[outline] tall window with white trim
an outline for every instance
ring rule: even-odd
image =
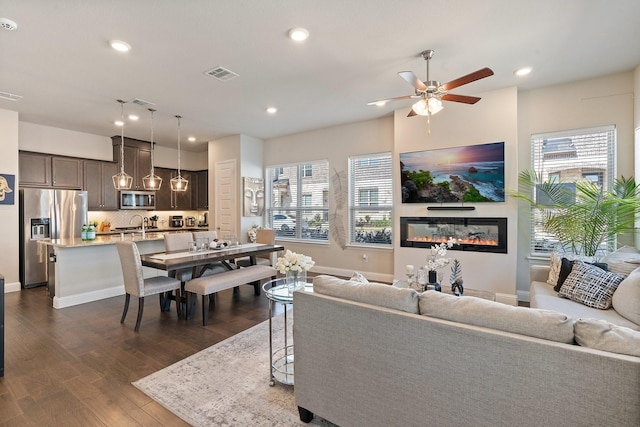
[[[327,198],[329,186],[329,168],[328,161],[318,161],[267,168],[268,182],[270,186],[267,214],[267,220],[270,226],[275,230],[277,238],[282,239],[313,240],[312,241],[328,242],[329,231]]]
[[[349,157],[349,244],[375,245],[391,247],[392,241],[393,170],[391,152]]]
[[[569,188],[575,188],[575,182],[581,179],[588,179],[598,184],[604,189],[610,190],[615,177],[615,156],[616,134],[615,125],[548,133],[533,134],[531,138],[531,152],[532,170],[546,182],[554,182],[561,183]],[[533,209],[531,225],[531,254],[546,254],[552,251],[557,242],[554,236],[544,232],[542,228],[542,213]],[[541,195],[536,194],[538,203]]]

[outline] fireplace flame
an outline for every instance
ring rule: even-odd
[[[457,244],[481,245],[486,246],[498,246],[498,241],[494,239],[467,238],[466,238],[461,239],[455,239]],[[426,243],[434,243],[432,244],[446,243],[449,239],[449,237],[431,237],[423,236],[421,237],[412,237],[407,239],[408,241]]]

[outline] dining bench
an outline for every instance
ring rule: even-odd
[[[185,287],[188,308],[190,306],[189,301],[190,292],[202,296],[202,304],[203,326],[206,326],[208,322],[208,306],[206,303],[206,297],[211,294],[218,292],[244,284],[253,284],[256,296],[260,294],[260,281],[268,279],[275,279],[277,272],[275,268],[264,265],[253,265],[245,267],[239,268],[193,279],[186,282]]]

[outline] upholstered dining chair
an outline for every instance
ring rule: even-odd
[[[175,290],[178,296],[180,295],[180,281],[174,278],[164,276],[160,276],[144,279],[140,255],[137,246],[133,241],[117,241],[116,245],[120,260],[123,274],[126,295],[124,308],[120,323],[124,323],[128,310],[131,295],[138,297],[138,313],[135,328],[135,332],[139,331],[141,320],[143,313],[145,296],[159,294]],[[180,316],[180,304],[177,304],[178,316]]]
[[[202,273],[201,271],[201,276],[205,276],[222,272],[227,271],[231,268],[235,268],[234,264],[229,262],[229,267],[225,266],[222,262],[213,262],[215,263],[208,264],[206,269]],[[195,231],[191,233],[194,241],[200,238],[208,238],[209,242],[213,242],[217,237],[217,231]]]
[[[271,245],[275,245],[275,230],[271,229],[258,229],[256,232],[256,243]],[[272,252],[267,254],[256,255],[256,264],[260,265],[275,266],[275,259],[277,256],[277,252]],[[236,260],[237,265],[243,267],[251,265],[251,261],[249,257],[245,257],[240,259]]]

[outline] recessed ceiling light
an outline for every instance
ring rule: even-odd
[[[302,41],[306,40],[309,36],[309,33],[307,29],[300,27],[296,28],[294,28],[290,30],[288,34],[291,39],[295,41]]]
[[[266,112],[270,114],[274,114],[278,111],[276,107],[268,107],[267,109],[266,107]]]
[[[124,126],[124,122],[120,120],[116,120],[115,122],[114,120],[114,124],[119,127],[120,127]]]
[[[112,48],[120,52],[128,52],[131,48],[131,46],[127,43],[123,41],[117,40],[111,40],[109,43]]]
[[[522,67],[520,68],[519,68],[514,71],[514,75],[519,76],[525,76],[531,73],[532,69],[532,67]]]
[[[139,119],[139,117],[137,115],[131,114],[127,117],[131,120],[134,121],[140,120]]]
[[[192,136],[190,136],[189,138],[188,136],[188,141],[191,142],[195,142],[196,140],[196,138]]]
[[[17,29],[17,23],[7,18],[2,17],[1,19],[0,17],[0,28],[2,28],[8,30],[13,30]]]

